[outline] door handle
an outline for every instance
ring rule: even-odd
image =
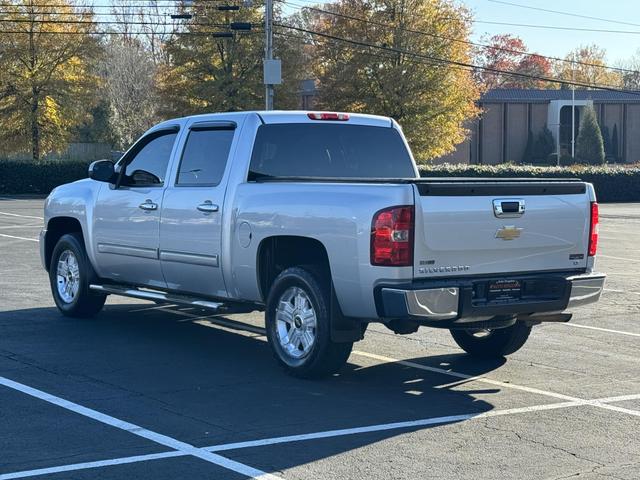
[[[203,203],[197,206],[197,209],[202,212],[208,213],[217,212],[219,209],[218,205],[213,204],[211,201],[208,200]]]
[[[149,199],[147,199],[144,203],[140,204],[139,207],[140,209],[149,211],[156,210],[157,210],[158,206],[157,204],[153,202]]]

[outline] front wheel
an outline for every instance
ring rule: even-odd
[[[330,282],[321,280],[318,275],[299,267],[285,269],[276,279],[269,293],[266,308],[266,327],[268,340],[277,361],[291,375],[304,378],[317,378],[335,373],[345,364],[351,352],[353,342],[334,342],[331,338],[330,312],[331,290]]]
[[[90,317],[98,313],[103,307],[106,299],[105,295],[92,293],[88,287],[95,274],[87,256],[82,237],[78,234],[64,234],[57,243],[53,251],[49,272],[50,284],[54,300],[60,312],[67,316],[74,317]]]
[[[529,336],[532,327],[527,325],[523,322],[517,321],[511,326],[505,328],[491,329],[451,329],[450,331],[454,340],[463,350],[472,355],[485,358],[500,358],[513,353],[520,349],[526,342]]]

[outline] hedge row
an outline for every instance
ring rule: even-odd
[[[420,168],[422,177],[500,177],[513,178],[517,177],[528,178],[579,178],[594,185],[598,201],[603,202],[623,202],[640,201],[640,167],[604,166],[587,166],[555,167],[504,165],[460,165],[446,164],[444,165],[425,166]]]
[[[90,162],[80,161],[48,161],[36,162],[17,160],[0,160],[0,194],[47,194],[54,188],[59,185],[87,177],[87,170]]]
[[[594,185],[599,201],[609,202],[640,201],[640,167],[628,168],[616,166],[587,166],[553,167],[503,165],[439,165],[421,167],[421,176],[426,177],[489,177],[580,178]],[[74,161],[50,161],[37,163],[24,161],[0,160],[0,194],[48,194],[55,186],[87,177],[88,162]]]

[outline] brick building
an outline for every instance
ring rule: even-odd
[[[526,146],[529,129],[535,136],[546,124],[553,135],[561,155],[571,153],[571,118],[572,90],[495,89],[487,91],[481,98],[479,103],[483,111],[481,117],[470,125],[471,134],[470,138],[458,146],[455,152],[439,159],[435,163],[447,163],[495,164],[509,162],[520,163]],[[619,162],[632,163],[640,162],[640,92],[629,93],[599,90],[575,90],[575,134],[577,135],[581,112],[585,105],[593,103],[601,128],[606,126],[611,137],[615,126],[617,134]]]

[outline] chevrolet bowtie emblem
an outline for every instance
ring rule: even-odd
[[[495,238],[499,238],[506,241],[515,239],[521,236],[522,228],[518,228],[514,226],[505,226],[496,231]]]

